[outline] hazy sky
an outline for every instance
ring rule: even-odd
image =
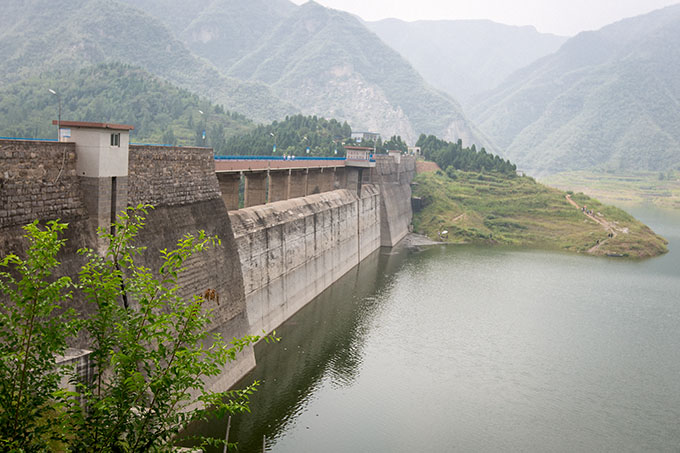
[[[539,31],[567,35],[574,35],[581,31],[598,29],[603,26],[621,19],[638,15],[673,4],[679,3],[679,0],[315,0],[328,7],[343,10],[357,15],[369,21],[392,17],[408,21],[426,19],[488,19],[509,25],[534,25]],[[291,0],[299,5],[307,0]]]

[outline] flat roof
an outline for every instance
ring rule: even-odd
[[[60,127],[62,126],[66,127],[85,128],[110,129],[117,130],[134,130],[134,126],[130,125],[117,124],[109,123],[85,122],[75,121],[61,121],[60,123],[56,120],[53,120],[52,123],[54,125],[60,124]]]

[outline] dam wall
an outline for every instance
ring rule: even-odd
[[[207,300],[204,305],[213,312],[212,329],[221,333],[226,338],[245,335],[249,331],[241,269],[232,229],[215,174],[212,149],[198,148],[129,145],[128,176],[110,177],[90,177],[77,174],[78,159],[77,144],[26,140],[0,140],[0,257],[10,252],[24,256],[28,246],[22,226],[37,219],[42,223],[58,219],[70,225],[63,235],[67,242],[57,257],[61,264],[56,275],[66,275],[76,280],[84,259],[76,250],[84,247],[101,250],[104,245],[95,235],[96,227],[110,225],[111,218],[128,206],[152,204],[136,243],[147,248],[137,259],[137,264],[158,270],[162,262],[159,250],[175,248],[178,240],[188,233],[194,234],[200,230],[220,238],[220,245],[193,256],[186,264],[186,269],[179,277],[179,294],[187,298],[213,289],[219,298]],[[217,384],[216,390],[231,385],[255,364],[252,348],[243,351],[235,365]],[[71,306],[86,317],[94,308],[86,303],[76,292]],[[86,349],[88,345],[86,339],[80,337],[71,346]]]
[[[162,262],[158,251],[165,248],[170,249],[186,234],[203,230],[208,235],[220,238],[220,244],[191,257],[186,264],[186,269],[179,277],[179,295],[186,297],[203,294],[207,290],[214,290],[219,298],[206,300],[203,305],[212,311],[212,330],[226,338],[240,337],[247,334],[249,330],[241,268],[238,257],[237,246],[214,168],[212,149],[200,148],[131,145],[129,154],[128,205],[149,204],[154,206],[148,216],[137,242],[148,248],[142,258],[143,264],[152,269],[158,269]],[[225,374],[209,384],[212,391],[226,390],[255,365],[253,348],[245,348]]]
[[[371,181],[378,186],[381,194],[380,206],[381,220],[381,246],[393,247],[407,235],[412,221],[411,192],[410,184],[415,176],[415,158],[411,156],[399,156],[379,155],[374,157],[376,162],[376,167],[371,169]]]
[[[0,140],[0,258],[10,252],[25,258],[29,243],[24,237],[25,233],[23,226],[36,220],[43,224],[54,219],[68,224],[68,229],[61,235],[66,242],[56,257],[62,264],[55,272],[56,276],[76,276],[84,261],[77,253],[78,248],[95,246],[95,230],[91,226],[86,208],[81,198],[80,181],[76,174],[76,152],[74,143],[64,143],[28,140]],[[86,310],[81,301],[75,300],[75,309]]]
[[[242,274],[236,258],[237,253],[235,240],[214,169],[212,149],[200,148],[131,145],[129,154],[128,205],[149,204],[153,205],[138,241],[148,248],[144,258],[145,264],[154,270],[161,264],[159,250],[172,247],[186,234],[204,230],[207,235],[216,236],[220,239],[221,245],[194,256],[187,264],[187,270],[179,277],[181,296],[188,297],[202,293],[207,289],[216,290],[221,302],[208,301],[216,325],[221,325],[235,317],[244,315],[245,299],[243,291]]]
[[[270,332],[364,259],[380,247],[380,195],[376,186],[367,185],[362,188],[360,197],[353,191],[342,189],[229,212],[241,262],[247,309],[251,333]]]
[[[75,144],[21,140],[3,140],[0,149],[0,229],[24,225],[38,219],[54,219],[58,218],[69,219],[85,218],[84,208],[79,198],[79,187],[76,175],[76,159]]]
[[[381,246],[393,246],[407,233],[411,218],[409,186],[415,166],[406,157],[377,156],[376,167],[362,172],[348,167],[341,170],[352,177],[348,187],[231,211],[227,210],[216,173],[212,149],[129,144],[127,171],[116,174],[86,174],[79,165],[80,152],[78,143],[2,139],[0,145],[0,257],[9,252],[24,255],[27,247],[22,226],[36,219],[42,223],[57,219],[70,224],[63,237],[68,240],[58,256],[61,264],[59,275],[67,275],[76,280],[84,259],[76,250],[86,247],[101,251],[104,245],[95,233],[97,227],[108,229],[113,218],[125,208],[145,204],[153,205],[136,240],[137,245],[146,247],[137,264],[157,270],[162,262],[159,250],[174,248],[183,235],[201,230],[220,239],[221,245],[191,257],[179,279],[179,295],[189,297],[213,290],[219,298],[206,300],[206,307],[212,311],[213,323],[211,329],[226,338],[270,332]],[[218,379],[209,383],[211,390],[227,389],[255,365],[253,350],[246,348],[228,371]],[[75,294],[72,307],[87,316],[93,309]],[[100,152],[107,153],[109,129],[104,125],[99,128],[107,143]],[[87,341],[81,337],[72,347],[86,349]],[[291,171],[289,177],[294,178],[298,174]]]

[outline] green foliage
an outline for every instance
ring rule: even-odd
[[[527,246],[581,252],[587,252],[593,247],[606,240],[596,252],[600,254],[612,253],[639,257],[659,255],[667,251],[665,240],[628,214],[614,207],[603,205],[597,201],[582,194],[576,194],[571,197],[579,206],[586,205],[600,217],[615,225],[619,232],[616,238],[607,238],[608,231],[568,202],[566,193],[538,184],[530,177],[512,177],[497,173],[483,173],[456,171],[457,177],[454,181],[442,173],[421,173],[415,178],[414,195],[427,201],[421,211],[414,214],[414,230],[436,240],[441,240],[439,233],[447,229],[448,234],[444,241],[455,243],[477,243]]]
[[[186,300],[178,295],[178,279],[192,256],[220,242],[200,231],[197,235],[185,235],[174,250],[161,250],[162,266],[155,272],[134,262],[144,249],[133,245],[149,207],[140,206],[121,215],[112,232],[100,231],[100,236],[109,244],[103,255],[88,249],[79,251],[87,258],[76,285],[66,276],[48,284],[52,271],[58,264],[54,257],[63,243],[56,235],[66,226],[52,222],[44,232],[35,223],[26,228],[31,245],[26,261],[11,254],[0,263],[22,276],[17,280],[10,271],[0,274],[0,288],[13,302],[0,310],[0,373],[2,408],[0,412],[0,445],[8,448],[40,449],[51,443],[66,451],[164,451],[170,449],[175,435],[189,422],[205,416],[208,409],[192,407],[196,401],[220,414],[248,411],[248,399],[257,386],[257,381],[244,389],[226,392],[205,391],[203,378],[219,375],[238,353],[258,340],[259,336],[248,336],[227,341],[216,335],[207,335],[210,313],[202,307],[209,297],[198,295]],[[64,371],[55,366],[55,354],[62,353],[79,328],[92,342],[93,380],[85,382],[72,378],[79,394],[65,392],[57,388]],[[74,288],[95,308],[93,314],[77,324],[72,311],[62,311]],[[87,404],[80,404],[79,395]]]
[[[35,451],[47,449],[47,444],[58,435],[49,419],[57,415],[60,396],[58,390],[59,382],[68,370],[55,366],[55,357],[65,352],[67,345],[67,339],[72,337],[79,327],[74,312],[62,309],[72,298],[72,287],[70,277],[54,278],[53,273],[58,264],[55,256],[64,244],[64,239],[58,239],[58,234],[66,228],[66,224],[50,221],[43,230],[36,222],[25,226],[26,236],[30,243],[25,260],[11,253],[0,260],[0,267],[9,270],[0,272],[0,292],[8,297],[8,303],[0,304],[0,451]]]
[[[47,90],[54,88],[59,92],[62,102],[62,118],[68,120],[102,122],[114,122],[134,125],[135,129],[131,133],[131,140],[138,142],[187,145],[202,145],[201,130],[207,128],[207,146],[223,146],[225,140],[232,135],[245,132],[256,126],[240,114],[227,111],[220,105],[213,105],[198,96],[155,77],[142,69],[117,63],[110,63],[82,69],[75,74],[67,71],[41,75],[8,86],[0,91],[0,135],[31,138],[56,138],[56,127],[50,121],[57,118],[59,100]]]
[[[384,143],[384,147],[386,151],[400,151],[405,153],[408,152],[408,145],[402,140],[401,136],[392,136],[389,140]]]
[[[455,143],[451,143],[440,139],[433,135],[427,136],[423,133],[415,145],[421,147],[424,157],[437,163],[440,168],[445,168],[449,173],[449,167],[455,170],[472,171],[489,171],[501,173],[511,176],[516,175],[516,166],[509,161],[487,152],[483,147],[478,153],[474,144],[469,148],[463,148],[461,139]]]
[[[174,31],[140,10],[116,1],[98,0],[58,0],[46,1],[3,0],[2,21],[8,25],[0,27],[0,86],[54,71],[75,71],[102,63],[119,62],[140,67],[154,75],[224,105],[230,110],[239,112],[260,121],[270,121],[296,111],[292,106],[279,100],[268,87],[256,82],[245,82],[225,76],[209,63],[190,52],[185,44],[176,39]]]
[[[269,155],[322,156],[341,157],[345,155],[343,144],[345,139],[351,136],[351,128],[346,122],[342,123],[334,119],[329,120],[315,116],[294,115],[288,116],[281,122],[276,121],[269,125],[260,125],[250,132],[226,140],[223,148],[216,148],[217,154],[240,155]],[[272,151],[276,143],[276,154]]]

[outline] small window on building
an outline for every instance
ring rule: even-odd
[[[112,133],[111,136],[111,146],[115,146],[119,147],[120,145],[120,133]]]

